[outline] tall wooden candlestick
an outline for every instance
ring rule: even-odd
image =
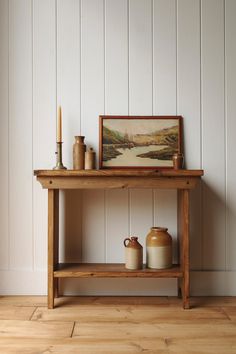
[[[56,136],[57,144],[57,149],[56,153],[57,157],[56,161],[56,165],[53,169],[55,170],[66,169],[62,162],[62,118],[61,107],[60,105],[58,109],[57,126],[57,138]]]

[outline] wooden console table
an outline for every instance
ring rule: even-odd
[[[85,170],[81,171],[69,170],[36,170],[34,173],[44,189],[48,189],[48,308],[54,308],[54,298],[58,296],[58,278],[102,277],[115,278],[129,277],[152,278],[178,278],[178,292],[182,296],[184,309],[189,309],[189,191],[195,187],[203,174],[202,170],[177,170]],[[179,264],[174,265],[169,269],[160,270],[148,269],[144,267],[140,270],[129,270],[125,269],[124,264],[92,264],[81,263],[75,264],[59,264],[58,259],[59,237],[59,189],[116,189],[118,188],[141,188],[174,189],[178,189],[178,238],[180,258]]]

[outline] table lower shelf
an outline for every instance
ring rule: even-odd
[[[146,268],[144,264],[143,269],[137,270],[130,270],[126,269],[124,264],[116,263],[78,263],[74,264],[70,263],[62,263],[57,265],[56,270],[54,270],[54,278],[87,278],[91,277],[96,278],[121,278],[125,277],[127,278],[131,277],[148,278],[183,278],[183,272],[179,265],[173,265],[171,268],[159,270]]]

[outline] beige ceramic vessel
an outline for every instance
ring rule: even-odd
[[[167,230],[169,229],[162,227],[152,227],[146,238],[146,250],[147,268],[160,269],[170,268],[172,265],[172,239]]]
[[[85,169],[95,169],[95,150],[94,152],[93,148],[90,148],[89,150],[85,152]]]
[[[75,136],[75,142],[73,146],[73,168],[76,170],[83,170],[85,166],[85,156],[86,146],[84,143],[84,136]]]
[[[142,245],[138,242],[138,237],[129,237],[131,238],[127,238],[124,240],[125,252],[125,262],[126,260],[125,266],[127,269],[131,269],[135,270],[138,269],[142,269],[143,265],[143,249]]]

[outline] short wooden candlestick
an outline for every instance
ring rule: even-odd
[[[56,170],[67,169],[63,164],[62,161],[62,142],[58,142],[56,143],[57,145],[57,151],[55,153],[57,156],[56,162],[56,166],[52,169]]]

